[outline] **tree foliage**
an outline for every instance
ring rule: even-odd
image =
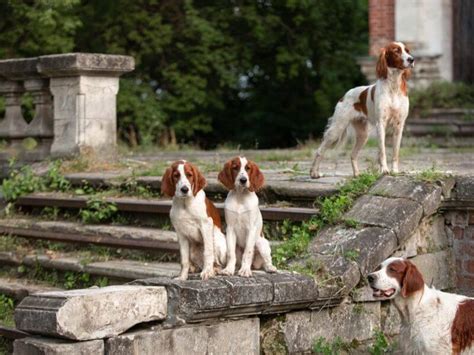
[[[119,129],[121,137],[133,145],[139,143],[151,144],[175,139],[210,147],[228,141],[251,147],[289,146],[321,133],[335,103],[348,88],[364,82],[354,58],[365,53],[367,41],[367,0],[289,0],[227,1],[154,0],[12,0],[0,3],[0,57],[30,56],[56,52],[83,51],[133,55],[137,63],[136,70],[122,79],[118,102]]]

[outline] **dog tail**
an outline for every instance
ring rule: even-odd
[[[333,148],[339,146],[344,146],[347,142],[349,134],[350,128],[350,122],[352,117],[344,112],[344,106],[339,102],[336,106],[334,114],[328,119],[328,123],[325,130],[324,135],[323,141],[325,142],[327,148]]]

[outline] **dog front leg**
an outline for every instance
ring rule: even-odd
[[[227,263],[225,269],[223,269],[220,273],[224,275],[233,275],[235,271],[236,259],[236,236],[234,230],[230,227],[228,225],[227,230],[226,236],[227,248]]]
[[[189,272],[190,264],[190,247],[189,242],[187,238],[178,233],[178,239],[180,251],[181,265],[181,271],[180,275],[175,279],[182,280],[187,280]]]
[[[399,155],[402,137],[404,126],[404,120],[401,120],[396,123],[394,127],[393,138],[393,147],[392,166],[392,170],[395,174],[399,172]]]
[[[382,119],[382,121],[378,122],[376,126],[377,133],[379,146],[379,160],[380,172],[383,174],[388,174],[389,170],[387,164],[385,145],[385,126]]]
[[[211,218],[209,218],[204,222],[203,222],[200,228],[201,233],[203,241],[204,257],[204,264],[203,269],[201,273],[201,279],[206,280],[210,278],[215,276],[214,267],[214,247],[213,226],[213,222]]]
[[[248,277],[252,276],[251,265],[252,265],[255,247],[256,241],[257,229],[252,227],[248,234],[244,251],[242,258],[242,264],[238,274],[243,277]]]

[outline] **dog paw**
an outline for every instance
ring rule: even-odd
[[[315,170],[311,170],[310,173],[310,177],[313,179],[317,179],[321,177],[319,172]]]
[[[250,268],[241,268],[238,273],[239,276],[244,277],[252,277],[252,272]]]
[[[277,272],[277,268],[275,266],[271,265],[264,267],[264,270],[268,273],[275,273]]]
[[[181,275],[179,276],[174,278],[174,280],[183,281],[187,280],[188,276],[186,275]]]
[[[380,168],[380,170],[379,170],[382,175],[388,175],[390,172],[388,168],[386,167],[382,167],[384,168]]]
[[[215,273],[213,268],[209,269],[204,269],[201,273],[200,275],[202,280],[207,280],[215,276]]]
[[[234,275],[235,270],[230,268],[224,268],[224,269],[219,271],[218,273],[221,275],[231,276]]]

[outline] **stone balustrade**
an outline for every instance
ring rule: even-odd
[[[7,143],[0,155],[0,160],[5,161],[14,157],[24,161],[37,161],[50,157],[68,157],[91,149],[104,159],[115,154],[116,144],[116,97],[119,87],[119,76],[134,69],[134,59],[128,56],[80,53],[67,53],[69,54],[50,55],[31,58],[0,60],[0,95],[5,99],[5,115],[0,124],[0,138]],[[23,116],[22,107],[22,97],[27,94],[31,96],[34,107],[34,118],[28,123]],[[35,144],[24,144],[27,137],[35,140]]]

